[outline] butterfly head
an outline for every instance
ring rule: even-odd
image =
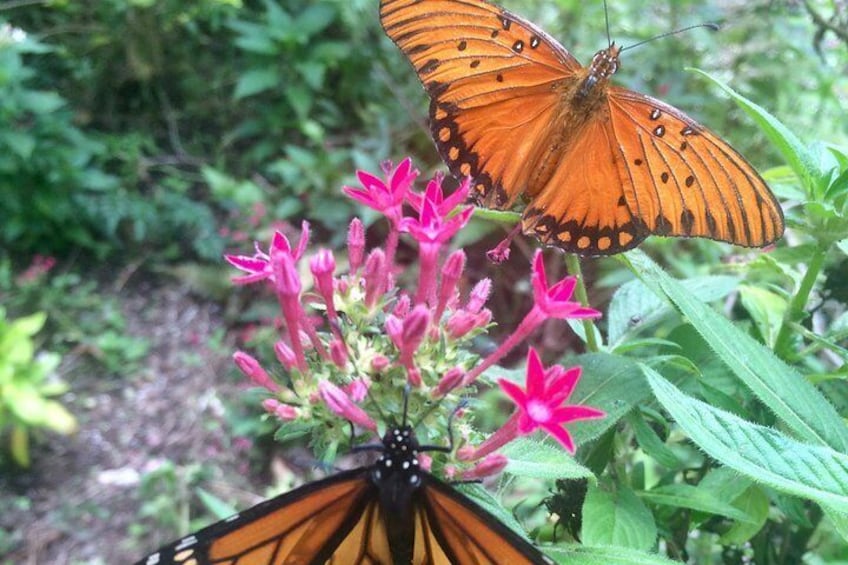
[[[608,48],[599,51],[595,54],[589,67],[589,75],[596,77],[597,81],[605,80],[612,76],[618,69],[619,65],[619,56],[621,48],[613,42]]]
[[[413,430],[409,425],[390,427],[382,438],[383,450],[380,457],[374,466],[372,473],[373,480],[378,483],[384,483],[389,480],[404,482],[414,487],[418,486],[421,482],[420,463],[418,457],[420,447]]]

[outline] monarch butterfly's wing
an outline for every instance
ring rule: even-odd
[[[557,42],[530,22],[482,0],[382,0],[380,8],[381,22],[387,34],[400,48],[412,64],[431,99],[430,112],[431,133],[440,154],[453,174],[474,178],[474,193],[479,202],[488,207],[507,208],[527,187],[532,165],[546,149],[560,96],[554,86],[559,81],[574,80],[573,75],[582,69],[579,63]]]
[[[625,179],[624,190],[628,208],[649,232],[661,235],[706,237],[749,247],[761,247],[773,242],[782,235],[784,228],[782,209],[765,182],[748,162],[727,143],[672,106],[647,96],[620,88],[610,87],[608,98],[612,128],[617,146],[617,162]]]
[[[554,563],[531,544],[502,523],[495,517],[471,500],[446,484],[427,474],[419,491],[419,501],[415,509],[415,535],[413,563],[417,565],[493,565],[501,563],[517,564],[550,565]]]
[[[262,503],[230,518],[207,527],[139,561],[136,565],[263,565],[320,563],[357,564],[387,563],[391,561],[375,488],[369,478],[368,469],[354,469],[307,485]]]

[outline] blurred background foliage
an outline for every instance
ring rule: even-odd
[[[211,300],[220,300],[230,273],[220,264],[223,251],[249,252],[251,239],[267,238],[271,230],[308,219],[315,229],[313,243],[333,246],[343,241],[347,219],[362,212],[340,194],[341,185],[353,182],[356,168],[377,170],[379,161],[413,155],[418,166],[441,167],[426,128],[428,101],[408,63],[381,31],[374,0],[0,0],[0,302],[5,308],[3,327],[15,327],[32,315],[46,314],[43,331],[25,340],[58,356],[88,352],[93,360],[45,389],[42,367],[32,358],[33,385],[58,413],[58,390],[84,388],[85,380],[133,373],[147,352],[147,340],[126,335],[126,322],[114,297],[128,279],[174,275]],[[807,142],[848,146],[848,7],[828,0],[664,0],[609,2],[610,38],[623,47],[691,24],[719,23],[720,32],[698,29],[651,42],[625,52],[616,82],[680,107],[727,139],[761,171],[782,165],[783,158],[733,102],[687,66],[703,69],[770,111]],[[577,0],[503,0],[503,5],[546,29],[584,63],[608,43],[603,3]],[[678,275],[692,276],[719,270],[727,248],[712,242],[650,239],[643,247]],[[501,270],[495,284],[511,292],[493,307],[500,323],[508,327],[523,310],[513,292],[526,274]],[[597,267],[594,303],[603,302],[629,275],[611,261]],[[235,409],[232,428],[267,442],[269,428]],[[273,315],[255,304],[228,305],[232,325]],[[784,202],[801,200],[798,191],[775,170],[768,178]],[[832,297],[842,292],[846,265],[830,258],[827,267]],[[469,254],[480,270],[490,224],[477,227],[479,254]],[[165,498],[173,522],[186,513],[187,500]],[[803,251],[781,257],[796,265],[806,259]],[[0,530],[0,555],[9,542]],[[165,478],[188,472],[169,468]],[[774,273],[752,275],[774,280]]]

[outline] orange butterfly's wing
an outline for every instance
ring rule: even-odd
[[[576,81],[575,75],[583,68],[566,50],[534,25],[496,6],[480,0],[382,0],[380,8],[381,22],[386,32],[409,59],[431,99],[430,122],[431,132],[441,156],[453,174],[474,178],[474,192],[479,202],[488,207],[506,208],[533,183],[533,165],[550,151],[560,99],[557,84]]]
[[[521,565],[552,565],[553,562],[532,545],[474,502],[451,487],[428,475],[420,492],[419,502],[416,506],[414,554],[413,563],[422,564],[496,565],[502,563]]]
[[[380,530],[384,521],[379,516],[378,497],[366,469],[355,469],[313,483],[259,504],[242,513],[208,527],[139,561],[136,565],[271,565],[314,563],[367,564],[391,561],[384,528]],[[363,535],[369,543],[360,543]]]
[[[784,228],[783,214],[779,204],[764,181],[752,166],[727,143],[677,109],[658,100],[625,89],[610,87],[608,93],[611,126],[617,146],[616,162],[624,179],[623,185],[628,208],[649,232],[662,235],[705,237],[749,247],[761,247],[773,242],[782,235]]]

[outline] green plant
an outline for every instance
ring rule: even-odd
[[[72,434],[77,428],[76,420],[58,401],[50,399],[67,391],[67,385],[56,377],[55,371],[61,360],[59,354],[38,351],[33,338],[42,328],[46,320],[46,314],[37,313],[15,320],[8,320],[4,309],[0,307],[0,433],[8,436],[8,449],[14,461],[21,466],[28,466],[30,462],[30,438],[33,430],[46,429],[62,434]]]

